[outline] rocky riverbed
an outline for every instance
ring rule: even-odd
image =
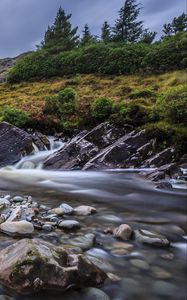
[[[126,126],[120,130],[107,123],[101,124],[90,132],[80,132],[70,140],[48,139],[40,133],[30,134],[6,123],[0,123],[0,164],[5,168],[0,169],[0,283],[0,299],[41,299],[53,300],[55,291],[55,299],[68,299],[129,300],[138,298],[146,300],[169,299],[185,299],[186,293],[185,275],[186,241],[187,232],[186,215],[186,193],[184,189],[186,177],[184,156],[179,163],[175,161],[175,151],[172,147],[157,153],[154,147],[154,141],[148,141],[144,131],[136,132]],[[154,181],[156,185],[148,181],[147,179]],[[7,168],[7,164],[13,165]]]

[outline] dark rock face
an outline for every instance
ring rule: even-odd
[[[121,127],[117,127],[107,122],[99,125],[89,132],[82,132],[77,135],[61,149],[47,158],[44,163],[44,169],[79,169],[88,170],[112,168],[146,167],[159,167],[174,160],[175,152],[173,148],[169,148],[157,154],[155,145],[156,143],[155,139],[151,140],[148,138],[145,130],[139,131],[136,130],[132,131],[128,125]],[[155,177],[161,179],[165,177],[165,170],[160,170],[159,174],[155,174]]]
[[[109,145],[124,134],[129,130],[129,126],[119,127],[115,127],[107,122],[99,125],[89,132],[82,132],[75,136],[65,147],[49,157],[44,163],[44,169],[82,169],[86,163],[98,154],[100,150]]]
[[[8,123],[4,122],[3,122],[1,123],[0,124],[0,167],[7,166],[5,165],[13,164],[20,160],[22,156],[26,154],[30,154],[33,150],[32,141],[32,136],[27,133],[24,131]]]
[[[82,254],[74,254],[72,249],[65,249],[61,247],[57,247],[47,242],[37,239],[23,239],[6,248],[0,252],[0,284],[15,294],[27,295],[38,292],[42,290],[57,291],[64,292],[72,286],[84,287],[85,286],[96,286],[99,284],[103,283],[107,276],[104,272],[97,267]]]
[[[17,127],[10,124],[6,122],[1,122],[0,125],[0,167],[5,167],[3,166],[11,165],[19,161],[22,157],[22,156],[30,154],[34,149],[33,144],[35,144],[39,150],[45,150],[49,148],[50,144],[46,136],[45,136],[40,133],[35,133],[32,135]]]

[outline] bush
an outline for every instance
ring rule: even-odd
[[[18,127],[25,127],[27,123],[31,120],[30,119],[29,115],[25,112],[19,109],[18,109],[11,107],[5,107],[1,112],[1,118],[2,120],[10,123]]]
[[[56,95],[51,96],[46,98],[46,101],[44,111],[45,114],[50,114],[55,116],[68,115],[73,115],[71,114],[75,113],[76,103],[76,95],[75,91],[71,88],[66,88],[62,90]]]
[[[108,98],[98,98],[92,103],[91,108],[91,113],[93,118],[104,121],[105,120],[109,117],[112,112],[114,103],[112,99]]]
[[[112,117],[112,119],[115,123],[124,124],[129,124],[135,126],[135,127],[138,126],[142,125],[146,123],[148,118],[148,114],[145,108],[141,105],[136,103],[130,102],[123,102],[116,104],[114,109],[114,113]]]
[[[187,124],[187,86],[180,86],[178,87],[173,89],[160,96],[155,105],[154,109],[154,113],[160,116],[160,118],[165,119],[172,123],[179,124]]]

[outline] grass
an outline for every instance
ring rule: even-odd
[[[187,77],[185,71],[175,71],[159,75],[141,76],[143,75],[129,76],[108,76],[80,75],[72,77],[66,77],[40,81],[10,85],[11,84],[0,84],[0,109],[7,106],[12,106],[16,108],[21,109],[27,112],[35,119],[39,119],[43,114],[43,109],[45,104],[45,100],[47,96],[55,94],[65,87],[71,87],[75,89],[78,97],[78,106],[80,107],[80,111],[85,111],[90,104],[98,97],[109,97],[118,102],[122,100],[135,101],[130,99],[130,95],[137,92],[138,93],[144,90],[149,90],[154,91],[153,96],[146,98],[139,98],[136,100],[147,106],[152,106],[157,96],[158,95],[172,88],[186,83]]]

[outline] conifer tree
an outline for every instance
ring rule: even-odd
[[[178,33],[178,32],[182,32],[187,30],[187,15],[184,13],[179,16],[180,17],[175,17],[172,21],[171,23],[165,24],[164,23],[163,30],[164,36],[162,37],[174,35]]]
[[[90,29],[88,25],[89,24],[85,24],[84,28],[82,32],[83,33],[82,38],[80,42],[80,44],[84,46],[91,43],[96,41],[96,37],[91,34]]]
[[[101,29],[101,38],[104,43],[107,43],[111,41],[111,28],[107,21],[106,20],[103,24],[102,28]]]
[[[42,43],[42,48],[47,49],[52,51],[50,52],[58,52],[70,50],[74,48],[77,44],[78,42],[78,38],[77,33],[78,27],[72,28],[72,26],[70,22],[71,14],[67,15],[66,15],[64,10],[60,7],[58,11],[53,25],[48,27],[44,37],[44,41]]]
[[[155,32],[151,32],[147,30],[149,29],[145,29],[143,33],[142,34],[142,38],[141,36],[140,42],[147,44],[151,44],[154,40],[157,33]]]
[[[113,29],[114,39],[115,40],[120,42],[133,43],[137,42],[140,38],[143,32],[143,21],[136,20],[139,16],[141,9],[141,8],[140,4],[136,4],[136,0],[126,0],[123,7],[120,9],[119,13],[119,17],[116,21],[115,25]]]

